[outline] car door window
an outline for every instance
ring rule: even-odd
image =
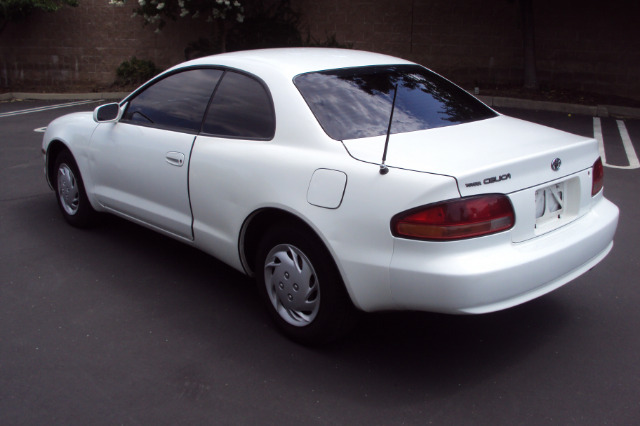
[[[215,93],[204,122],[203,133],[216,136],[250,139],[271,139],[275,132],[275,116],[271,97],[264,85],[252,77],[237,72],[227,71],[223,77]]]
[[[200,129],[205,111],[215,87],[224,71],[216,69],[194,69],[170,75],[147,88],[130,100],[122,121],[148,126],[166,129],[197,133]]]

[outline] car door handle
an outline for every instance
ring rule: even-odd
[[[169,164],[180,167],[184,164],[185,159],[185,155],[183,153],[177,152],[168,152],[166,155],[166,160]]]

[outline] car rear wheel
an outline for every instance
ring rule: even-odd
[[[336,339],[348,331],[355,322],[356,312],[345,289],[339,273],[329,253],[320,240],[309,232],[297,227],[279,225],[270,229],[264,236],[258,250],[256,270],[256,280],[270,315],[280,330],[291,339],[304,344],[321,344]]]
[[[84,185],[76,163],[72,155],[67,151],[62,151],[57,157],[55,163],[55,188],[58,204],[63,215],[66,221],[72,225],[78,227],[88,227],[93,225],[96,213],[90,204],[85,192]]]

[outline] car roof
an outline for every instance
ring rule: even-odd
[[[265,72],[274,72],[291,78],[302,73],[332,69],[372,65],[397,64],[412,64],[412,62],[395,57],[377,53],[349,49],[327,48],[285,48],[239,51],[203,57],[178,65],[173,69],[191,66],[222,65],[247,71],[259,75]]]

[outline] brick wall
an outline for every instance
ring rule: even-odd
[[[0,37],[0,90],[19,90],[24,89],[49,91],[62,90],[89,90],[108,87],[115,80],[115,71],[119,64],[133,56],[154,61],[157,65],[164,68],[184,60],[184,49],[188,42],[195,40],[200,35],[206,35],[207,27],[198,21],[170,22],[161,33],[156,34],[151,26],[143,28],[141,17],[131,17],[135,0],[122,7],[110,6],[107,0],[81,0],[77,8],[65,8],[55,13],[36,12],[24,22],[10,23]]]
[[[640,3],[636,0],[628,0],[605,2],[580,2],[579,8],[572,2],[556,2],[545,0],[538,9],[536,14],[538,62],[540,80],[556,82],[595,92],[608,92],[640,99],[640,28],[637,23],[640,18]]]
[[[517,1],[498,0],[325,0],[297,0],[296,5],[304,13],[309,31],[318,40],[334,33],[341,42],[353,43],[355,48],[398,55],[423,64],[468,87],[478,83],[481,88],[502,85],[521,85],[523,73],[522,37]],[[563,2],[555,0],[534,0],[538,78],[541,85],[620,95],[640,99],[640,32],[637,23],[640,12],[640,3],[636,0],[605,2]]]
[[[318,41],[335,34],[340,42],[353,43],[355,48],[386,53],[407,58],[423,64],[468,87],[478,84],[481,89],[499,85],[522,85],[522,42],[517,3],[511,0],[292,0],[291,4],[302,13],[307,29]],[[162,33],[156,35],[151,28],[143,28],[141,18],[131,18],[134,0],[124,7],[109,6],[107,0],[80,0],[79,8],[67,8],[53,14],[37,13],[21,24],[10,24],[0,36],[0,90],[16,90],[22,87],[46,90],[105,87],[114,81],[116,66],[132,56],[153,60],[159,67],[167,67],[184,60],[183,50],[187,43],[207,34],[208,28],[199,21],[187,19],[169,23]],[[637,28],[640,4],[637,0],[621,0],[610,2],[560,2],[556,0],[534,0],[538,78],[541,85],[620,95],[640,99],[640,32]]]

